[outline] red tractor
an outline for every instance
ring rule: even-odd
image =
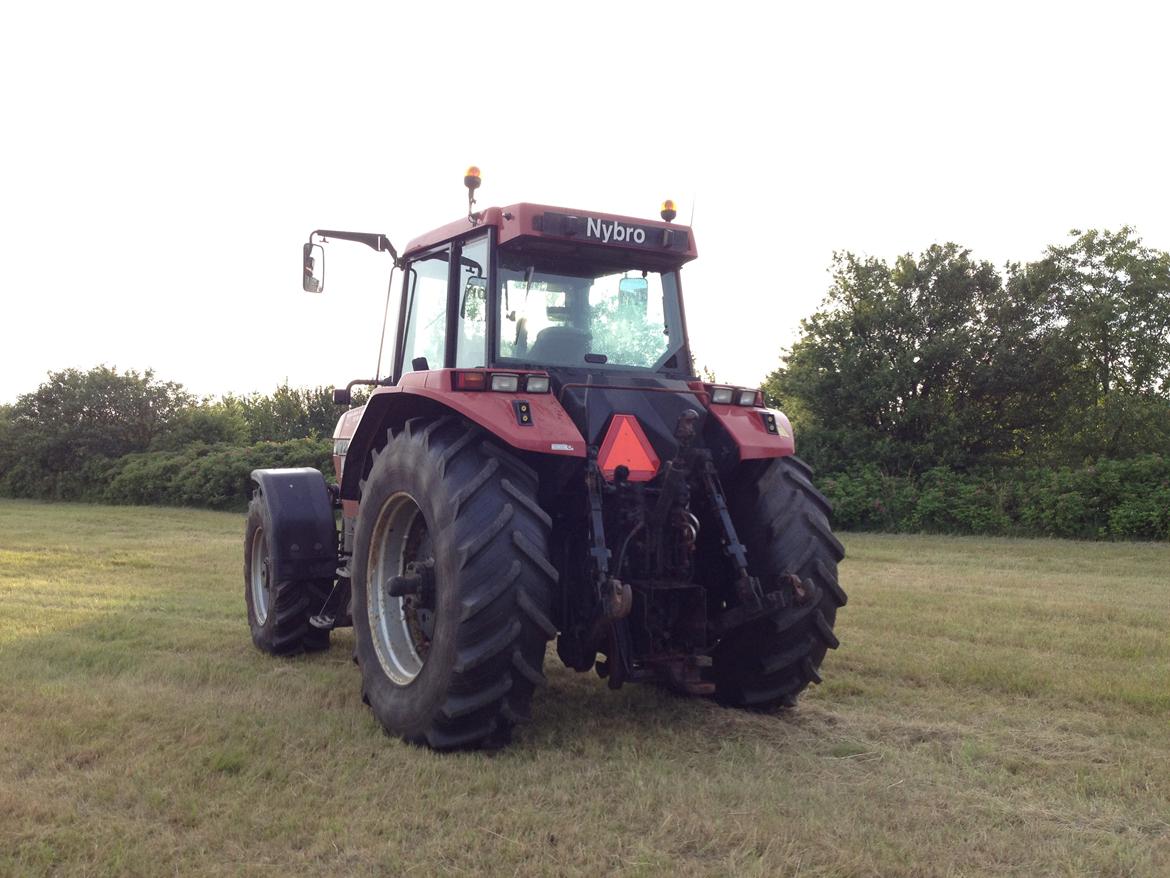
[[[559,659],[578,672],[593,668],[613,687],[644,680],[747,709],[792,706],[838,641],[832,626],[846,598],[836,575],[844,551],[829,526],[829,504],[813,486],[784,413],[767,409],[758,389],[705,383],[695,376],[685,324],[680,269],[697,255],[694,238],[667,201],[660,222],[524,203],[474,212],[478,171],[468,172],[469,216],[411,241],[401,258],[383,235],[316,231],[304,248],[305,290],[324,289],[323,243],[331,239],[358,241],[390,254],[403,279],[392,368],[384,380],[356,381],[334,393],[337,404],[350,404],[353,385],[372,385],[367,402],[342,414],[334,435],[335,486],[314,469],[256,470],[245,544],[245,594],[253,640],[260,649],[283,656],[328,647],[330,629],[353,625],[364,699],[388,733],[438,749],[502,746],[529,716],[534,689],[542,685],[547,642],[555,638]]]

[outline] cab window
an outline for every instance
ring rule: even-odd
[[[457,288],[459,307],[456,341],[456,367],[472,368],[486,365],[487,290],[487,274],[488,244],[487,237],[483,236],[463,245],[459,262],[459,282]]]
[[[449,248],[442,248],[413,261],[408,268],[408,284],[406,329],[404,344],[403,371],[415,371],[412,362],[419,357],[426,357],[428,369],[443,368],[446,340],[448,273],[450,258]]]

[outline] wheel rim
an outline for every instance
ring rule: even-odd
[[[265,539],[263,529],[258,527],[254,532],[251,547],[250,582],[254,613],[258,624],[263,625],[267,619],[270,600],[269,565],[265,549]]]
[[[431,558],[430,536],[418,505],[409,494],[399,493],[389,497],[380,510],[371,541],[366,584],[368,617],[376,654],[383,671],[397,685],[407,685],[417,677],[424,665],[433,635],[434,615],[434,593],[394,597],[388,593],[389,579],[407,573],[407,564]]]

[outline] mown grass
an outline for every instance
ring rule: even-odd
[[[550,653],[550,686],[537,695],[534,721],[503,754],[438,755],[386,738],[361,702],[349,631],[325,654],[282,662],[258,653],[249,642],[242,601],[242,516],[194,511],[0,502],[0,871],[0,875],[229,874],[944,875],[1170,875],[1170,545],[849,535],[842,579],[852,598],[837,624],[843,647],[826,661],[824,685],[807,694],[796,711],[769,715],[736,712],[639,686],[611,693],[598,678],[565,671]]]

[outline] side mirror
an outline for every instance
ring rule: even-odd
[[[334,388],[332,397],[334,405],[350,405],[352,401],[351,389],[347,388]]]
[[[319,293],[323,291],[324,285],[324,250],[322,245],[309,242],[303,245],[303,288],[306,292]]]
[[[486,277],[473,276],[466,279],[460,310],[460,317],[464,319],[478,320],[483,318],[485,312],[483,306],[486,302]]]
[[[626,308],[636,308],[645,313],[648,303],[648,292],[649,288],[648,281],[644,278],[624,278],[619,281],[619,307]]]

